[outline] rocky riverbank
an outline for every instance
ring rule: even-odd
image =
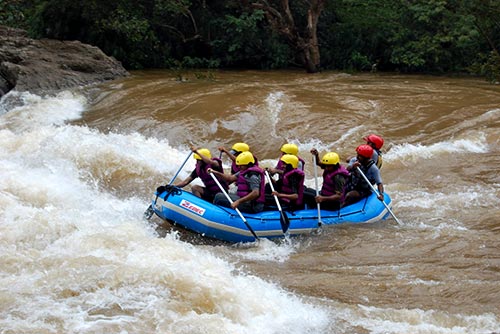
[[[129,75],[118,60],[104,54],[99,48],[76,41],[64,41],[43,39],[37,40],[29,38],[24,30],[0,26],[0,97],[4,95],[11,90],[36,92],[58,91],[64,89],[111,80]]]

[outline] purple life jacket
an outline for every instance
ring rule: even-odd
[[[261,203],[265,203],[265,182],[264,171],[260,167],[256,166],[252,166],[244,171],[240,171],[236,182],[237,186],[237,195],[241,198],[249,194],[251,190],[245,176],[248,173],[258,173],[261,177],[260,185],[259,196],[255,201]]]
[[[231,167],[231,174],[235,174],[240,170],[238,165],[237,165],[235,161],[233,161]]]
[[[214,158],[210,159],[218,162],[218,167],[214,168],[209,164],[196,164],[196,172],[198,176],[202,181],[208,191],[214,194],[221,192],[219,187],[208,172],[207,169],[211,168],[222,173],[223,173],[222,162],[219,158]],[[217,178],[224,189],[227,191],[229,187],[226,181],[220,177]]]
[[[292,204],[299,206],[303,204],[304,182],[305,174],[302,170],[298,169],[293,169],[283,175],[283,182],[282,186],[281,191],[286,194],[294,194],[292,188],[290,179],[293,175],[297,175],[299,180],[297,192],[298,198]],[[289,203],[291,202],[288,198],[282,198],[279,200]]]
[[[323,174],[323,183],[321,191],[321,195],[326,196],[330,196],[336,194],[337,191],[342,192],[343,192],[343,189],[341,189],[336,191],[335,187],[335,183],[334,179],[336,175],[340,174],[341,175],[347,180],[350,174],[344,166],[340,165],[340,167],[334,171],[328,174],[326,170],[325,170]]]

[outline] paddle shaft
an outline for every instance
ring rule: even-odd
[[[189,153],[180,167],[174,176],[171,180],[168,185],[172,185],[173,181],[174,182],[178,175],[185,165],[190,157],[192,153],[193,152],[189,152]]]
[[[267,170],[266,169],[265,173],[269,183],[270,187],[272,191],[273,193],[274,191],[274,187],[270,176]],[[282,210],[278,197],[275,195],[273,195],[273,196],[275,200],[279,211],[282,212]]]
[[[185,165],[191,155],[192,152],[189,152],[189,153],[184,161],[174,176],[171,180],[168,185],[172,185],[172,184],[175,180],[182,169]],[[149,219],[151,218],[154,212],[153,208],[153,204],[151,204],[143,214],[144,218]],[[154,201],[154,204],[156,204],[157,199],[159,194],[158,193]]]
[[[281,218],[280,223],[281,223],[283,232],[286,233],[286,232],[288,228],[289,222],[285,212],[282,211],[282,208],[278,198],[277,195],[273,195],[279,211],[280,213]],[[272,191],[273,192],[274,192],[274,188],[271,177],[270,176],[267,170],[265,170],[265,174],[267,178]]]
[[[318,179],[317,170],[317,166],[316,155],[313,154],[314,175],[315,179],[315,186],[316,196],[320,195],[319,194]],[[318,219],[318,225],[320,226],[322,225],[321,214],[321,210],[320,203],[317,203]]]
[[[368,179],[364,173],[363,173],[359,167],[356,167],[358,171],[360,174],[369,185],[374,193],[378,195],[379,195],[379,193],[377,189],[374,186]],[[385,202],[386,201],[382,200],[383,205],[384,205],[393,218],[395,219],[397,223],[401,225],[402,224],[389,207]]]
[[[233,201],[224,189],[217,178],[214,174],[215,173],[210,173],[211,176],[227,199],[232,205],[233,203]],[[257,240],[259,240],[258,236],[256,234],[245,218],[237,207],[235,210],[238,214],[244,223],[255,238]]]

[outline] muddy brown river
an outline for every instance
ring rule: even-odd
[[[170,71],[137,71],[130,77],[49,97],[11,93],[0,110],[0,255],[0,308],[2,333],[433,333],[500,333],[500,87],[479,79],[390,74],[351,74],[328,72],[312,75],[291,71],[245,71],[185,72],[181,81]],[[171,180],[193,145],[209,148],[215,156],[218,146],[230,147],[234,142],[245,141],[263,165],[274,165],[284,142],[295,142],[306,162],[306,185],[315,186],[310,151],[316,147],[321,154],[335,150],[345,161],[371,132],[384,137],[382,177],[400,225],[392,218],[373,224],[325,226],[319,234],[254,245],[231,245],[209,240],[175,228],[156,217],[147,223],[142,218],[156,187]],[[195,166],[191,159],[177,177],[184,179]]]

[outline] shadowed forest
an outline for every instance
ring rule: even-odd
[[[256,0],[118,0],[114,1],[94,0],[85,1],[63,0],[0,0],[0,24],[27,30],[31,37],[81,41],[99,47],[107,54],[121,61],[127,69],[163,68],[206,68],[269,69],[300,68],[312,73],[324,70],[363,71],[396,71],[408,73],[454,73],[480,75],[493,82],[500,80],[500,1],[494,0]]]

